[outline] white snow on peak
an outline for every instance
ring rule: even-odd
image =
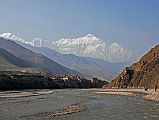
[[[21,38],[11,33],[4,33],[0,35],[0,37],[6,39],[15,41],[19,41],[24,43],[25,41]]]
[[[10,33],[4,33],[0,35],[0,37],[5,39],[10,40],[17,42],[21,42],[22,43],[31,45],[36,47],[40,47],[44,46],[42,45],[43,43],[41,42],[46,42],[46,40],[42,40],[41,38],[34,38],[33,40],[29,41],[23,39],[14,34]]]
[[[33,46],[40,47],[42,47],[42,41],[44,41],[40,38],[34,38],[33,41]]]
[[[88,34],[84,37],[91,38],[96,38],[96,36],[92,34]]]
[[[10,33],[4,33],[0,35],[0,37],[5,39],[17,42],[22,42],[20,43],[28,44],[33,46],[34,45],[32,41],[27,41],[14,34]]]
[[[106,42],[92,34],[88,34],[85,36],[84,36],[77,38],[62,38],[58,40],[52,42],[52,44],[50,44],[50,42],[46,40],[42,40],[41,38],[34,38],[33,40],[29,41],[23,39],[11,33],[4,33],[0,35],[0,37],[1,37],[5,39],[10,40],[17,42],[22,42],[22,43],[31,45],[37,47],[51,47],[61,53],[66,54],[73,54],[78,56],[91,57],[103,59],[110,62],[123,62],[128,61],[132,59],[132,52],[131,52],[127,50],[121,45],[119,43],[115,42],[111,44],[106,43]]]
[[[132,53],[124,49],[121,45],[116,42],[113,43],[109,45],[110,44],[106,44],[106,42],[101,39],[96,37],[95,35],[89,34],[87,35],[82,37],[76,38],[70,39],[72,38],[64,38],[54,41],[53,42],[53,48],[60,52],[64,54],[72,54],[80,56],[89,57],[91,57],[103,59],[110,62],[122,62],[130,60],[132,56]]]

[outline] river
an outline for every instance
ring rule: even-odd
[[[34,114],[46,112],[52,112],[70,105],[76,103],[80,103],[86,106],[86,110],[82,112],[49,118],[45,118],[45,119],[46,120],[159,120],[159,103],[150,101],[143,100],[141,96],[140,95],[136,96],[132,96],[104,95],[93,93],[91,89],[64,89],[62,90],[58,90],[52,93],[44,95],[36,96],[21,97],[13,98],[0,98],[0,120],[23,120],[30,119],[32,118],[22,117],[23,116],[32,115]],[[44,118],[39,117],[32,119],[35,120],[44,120]]]

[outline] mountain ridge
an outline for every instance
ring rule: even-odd
[[[105,43],[102,39],[98,38],[95,36],[91,34],[89,34],[87,35],[82,37],[76,38],[62,38],[58,40],[54,41],[53,42],[54,47],[53,48],[59,52],[65,54],[73,54],[79,56],[86,57],[90,57],[103,59],[110,62],[120,62],[129,61],[132,57],[132,53],[124,49],[122,46],[115,42],[110,45]]]
[[[4,33],[0,35],[1,38],[8,39],[18,42],[17,41],[23,42],[21,43],[29,44],[36,47],[48,47],[54,49],[59,52],[63,54],[73,54],[82,57],[90,57],[103,59],[110,62],[127,62],[131,60],[133,56],[131,52],[125,49],[124,48],[124,47],[116,42],[115,42],[111,44],[106,43],[106,42],[92,34],[88,34],[85,36],[84,36],[77,38],[62,38],[51,43],[48,42],[50,41],[45,40],[40,39],[42,38],[34,38],[33,40],[29,41],[23,39],[11,33]]]
[[[24,47],[36,53],[40,53],[46,56],[52,60],[60,64],[65,67],[73,69],[79,72],[84,74],[86,73],[103,80],[112,80],[117,74],[127,63],[125,65],[125,62],[121,63],[111,63],[104,60],[98,58],[86,57],[80,57],[75,55],[69,54],[61,54],[52,49],[44,47],[40,47],[42,46],[40,45],[37,47],[33,46],[34,44],[35,43],[29,44],[25,41],[21,41],[22,38],[18,37],[14,37],[17,36],[10,33],[4,33],[4,36],[3,34],[1,35],[0,36],[3,37],[8,40],[14,41]],[[104,43],[103,41],[98,38],[95,35],[89,34],[84,37],[80,37],[83,39],[92,44],[92,40],[93,42],[94,40],[100,43]],[[115,43],[114,44],[113,46],[117,46],[119,44]],[[38,38],[38,40],[42,41],[43,40]],[[16,40],[19,38],[21,40]],[[16,38],[17,39],[12,39],[12,38]],[[21,57],[23,57],[22,54]],[[6,36],[7,35],[9,36]]]
[[[82,75],[81,74],[73,70],[71,70],[53,61],[41,54],[32,52],[32,51],[21,46],[13,41],[8,40],[1,38],[0,39],[0,43],[1,41],[0,48],[3,48],[4,49],[13,55],[23,60],[30,62],[32,67],[42,68],[44,69],[48,69],[50,72],[58,74],[58,73],[61,74],[69,74],[73,73],[78,74]]]

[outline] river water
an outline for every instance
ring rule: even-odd
[[[75,113],[62,116],[60,116],[52,118],[45,118],[47,120],[159,120],[159,103],[143,100],[141,96],[120,96],[104,95],[93,93],[91,89],[90,90],[80,89],[63,89],[50,94],[38,96],[21,97],[17,98],[0,98],[0,120],[24,120],[28,119],[25,117],[21,117],[24,116],[31,115],[44,112],[52,112],[56,111],[56,110],[70,105],[76,103],[80,103],[86,106],[87,107],[85,111],[83,112]],[[44,120],[44,118],[37,117],[38,118],[34,118],[34,120]]]

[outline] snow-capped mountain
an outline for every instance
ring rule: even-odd
[[[42,41],[44,41],[40,38],[34,38],[33,40],[29,41],[23,39],[14,34],[10,33],[4,33],[0,35],[0,37],[5,39],[14,41],[20,43],[18,44],[22,43],[31,45],[37,47],[42,47]],[[46,41],[46,40],[45,39],[45,41]]]
[[[38,47],[42,47],[42,41],[44,41],[40,38],[34,38],[33,41],[34,44],[32,45]]]
[[[107,44],[102,40],[91,34],[89,34],[83,37],[71,39],[72,38],[64,38],[54,41],[53,42],[53,48],[60,52],[64,54],[73,54],[78,56],[91,57],[103,59],[110,62],[124,62],[130,60],[132,56],[132,53],[126,50],[120,45],[117,43],[112,43],[111,45]]]
[[[119,56],[120,54],[124,53],[125,50],[119,45],[116,43],[111,44],[113,45],[109,45],[104,42],[100,39],[91,34],[88,34],[87,36],[75,39],[62,39],[57,42],[56,40],[57,46],[54,45],[59,51],[59,47],[60,49],[59,45],[63,51],[63,47],[68,47],[68,53],[69,53],[70,48],[70,44],[72,47],[72,51],[76,52],[77,55],[83,56],[83,54],[88,56],[91,55],[95,55],[93,56],[97,58],[88,57],[81,57],[69,54],[65,54],[61,54],[53,49],[49,49],[48,46],[52,44],[49,44],[50,41],[43,40],[40,38],[35,38],[30,42],[27,41],[13,34],[9,33],[5,33],[5,34],[0,35],[0,37],[5,38],[5,39],[14,41],[24,47],[36,53],[40,53],[44,55],[50,59],[64,66],[65,67],[70,68],[84,74],[86,74],[97,77],[104,80],[108,80],[113,79],[117,72],[119,72],[121,68],[125,67],[126,63],[113,63],[105,61],[106,60],[96,59],[100,56],[97,55],[104,56],[102,57],[109,56],[104,53],[105,51],[109,51],[110,56],[115,56],[115,55]],[[119,51],[117,52],[112,52],[108,50],[110,49],[114,51]],[[48,47],[43,47],[43,46],[47,46]]]
[[[6,39],[10,40],[17,41],[25,43],[25,42],[26,41],[21,38],[11,33],[4,33],[0,35],[0,37]]]
[[[91,57],[103,59],[110,62],[123,62],[131,60],[132,56],[132,54],[130,51],[126,50],[120,45],[117,43],[108,44],[99,38],[98,39],[95,35],[89,34],[83,37],[71,39],[72,38],[63,38],[53,42],[52,46],[51,47],[50,41],[44,40],[40,38],[34,38],[33,40],[29,41],[23,39],[11,33],[4,33],[0,35],[0,37],[1,37],[5,39],[12,40],[19,43],[23,43],[31,45],[35,47],[47,47],[52,48],[56,50],[61,53],[66,54],[73,54],[78,56],[87,57]]]

